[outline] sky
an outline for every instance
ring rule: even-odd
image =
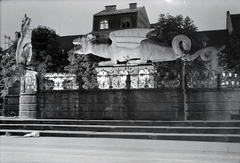
[[[116,0],[44,0],[0,0],[0,47],[5,48],[4,39],[4,35],[9,35],[13,41],[15,31],[20,31],[21,21],[26,13],[32,20],[30,27],[32,29],[36,28],[40,25],[48,27],[55,30],[60,36],[86,34],[92,31],[93,15],[105,9],[105,5],[117,5],[117,9],[129,8],[129,3],[137,3],[138,8],[139,7],[145,6],[150,23],[157,23],[160,14],[169,14],[174,16],[179,15],[188,16],[193,20],[195,25],[198,27],[199,31],[211,30],[226,29],[226,12],[230,10],[230,14],[240,14],[240,0]]]

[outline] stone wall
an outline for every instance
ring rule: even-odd
[[[13,86],[8,89],[8,95],[4,97],[3,104],[3,111],[2,115],[7,116],[5,117],[12,116],[19,116],[19,102],[20,86],[20,81],[15,81],[17,82],[13,83]]]
[[[229,89],[225,88],[227,89],[189,89],[187,92],[188,96],[188,100],[189,114],[188,119],[197,120],[230,120],[232,114],[239,114],[240,110],[240,90],[237,88],[233,89]]]
[[[38,98],[38,114],[39,118],[63,118],[86,119],[116,119],[121,120],[123,119],[132,120],[136,119],[141,120],[183,120],[183,103],[182,94],[181,90],[176,89],[168,90],[159,90],[147,89],[145,90],[110,90],[88,91],[44,91],[39,93]]]
[[[69,91],[43,91],[38,94],[38,118],[52,118],[75,119],[112,119],[121,120],[123,119],[132,120],[136,119],[141,120],[184,120],[183,97],[181,89],[139,89],[137,90],[108,90],[86,91],[79,91],[75,90]],[[188,120],[230,120],[231,114],[239,114],[240,108],[240,91],[236,89],[188,89],[187,93],[188,113]]]
[[[7,117],[12,116],[19,116],[19,95],[9,95],[5,97],[3,101],[4,105],[3,103],[3,110],[1,114]]]

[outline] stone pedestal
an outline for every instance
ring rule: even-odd
[[[20,94],[19,104],[20,102],[19,111],[19,117],[21,118],[25,118],[36,119],[37,112],[36,110],[37,106],[36,95],[34,94],[25,94],[24,93]]]
[[[19,105],[20,103],[19,110],[19,118],[30,119],[36,119],[37,115],[37,100],[36,96],[37,88],[37,80],[36,78],[37,72],[30,70],[25,70],[24,74],[21,77],[21,83]]]

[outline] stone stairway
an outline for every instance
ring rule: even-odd
[[[233,114],[232,116],[231,114],[231,119],[234,120],[240,120],[240,114]]]
[[[133,120],[135,121],[127,120],[81,120],[47,119],[26,120],[24,119],[8,119],[4,118],[0,120],[0,135],[4,135],[9,132],[12,135],[17,135],[22,136],[29,132],[39,131],[40,136],[67,137],[85,137],[108,138],[122,138],[145,139],[175,140],[196,141],[228,142],[240,142],[240,120],[224,121],[143,121]]]

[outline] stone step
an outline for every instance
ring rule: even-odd
[[[141,120],[143,121],[137,120],[79,120],[59,119],[10,119],[9,119],[4,118],[0,119],[0,124],[48,124],[77,125],[109,125],[114,126],[112,125],[123,126],[196,126],[201,127],[199,126],[206,127],[240,127],[240,121],[238,120],[224,121],[153,121]]]
[[[48,130],[46,131],[39,131],[40,135],[40,136],[59,137],[83,137],[104,138],[116,138],[137,139],[145,139],[166,140],[175,140],[196,141],[202,141],[221,142],[232,142],[239,143],[240,141],[240,135],[224,134],[184,134],[174,133],[145,133],[125,132],[100,132],[80,131],[66,131]],[[13,136],[15,135],[22,136],[28,133],[36,131],[37,130],[6,130],[0,129],[0,134],[3,135],[7,132],[11,134]]]
[[[157,121],[123,120],[83,120],[49,119],[31,119],[33,120],[25,119],[14,119],[0,118],[0,134],[4,136],[6,132],[10,132],[13,135],[23,135],[32,131],[39,131],[42,136],[56,136],[79,137],[90,137],[113,138],[124,138],[147,139],[176,140],[212,141],[225,142],[240,142],[240,120],[224,121]]]
[[[236,115],[231,115],[231,119],[234,120],[240,120],[240,114],[234,114]]]
[[[51,130],[72,131],[85,131],[106,132],[132,132],[147,133],[145,132],[154,133],[191,133],[212,134],[240,134],[240,127],[206,127],[184,126],[119,126],[113,125],[115,126],[101,125],[75,125],[43,124],[0,124],[0,128],[2,129],[23,130],[21,129],[28,130]]]

